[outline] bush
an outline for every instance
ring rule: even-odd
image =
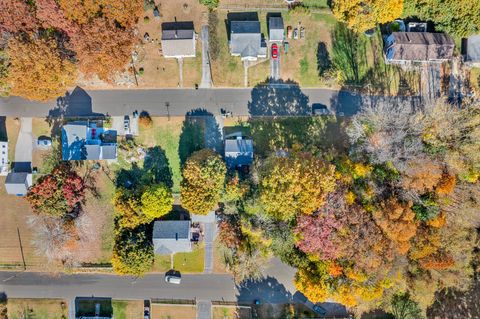
[[[148,16],[145,16],[144,19],[144,23],[149,23],[150,19]]]
[[[155,2],[152,0],[144,0],[144,11],[146,11],[153,10],[155,7]]]
[[[219,1],[220,0],[200,0],[200,2],[203,6],[204,5],[210,9],[214,9],[218,7]]]
[[[139,119],[139,125],[145,128],[152,126],[153,122],[151,117],[148,112],[144,111],[143,110],[140,114]]]

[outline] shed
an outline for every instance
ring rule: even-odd
[[[476,64],[480,64],[480,35],[475,35],[467,38],[463,43],[464,48],[463,49],[465,56],[465,61],[468,62]]]
[[[169,254],[183,252],[189,252],[192,250],[191,241],[191,233],[190,231],[191,221],[182,221],[178,220],[176,221],[155,221],[154,226],[152,239],[154,246],[154,250],[156,254]]]
[[[284,38],[284,29],[283,18],[281,17],[270,17],[269,20],[269,40],[272,41],[279,42],[283,42]]]
[[[27,195],[28,189],[32,184],[32,174],[25,172],[11,172],[6,176],[5,184],[6,192],[11,195],[22,196]]]

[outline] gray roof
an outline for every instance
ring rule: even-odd
[[[191,251],[190,230],[191,221],[156,221],[154,225],[152,242],[153,241],[155,253],[160,254],[168,254],[182,252],[187,252]]]
[[[246,166],[250,165],[253,161],[253,141],[250,139],[225,139],[225,160],[228,167],[233,168],[239,166]]]
[[[252,57],[258,57],[261,53],[261,42],[260,21],[231,21],[230,24],[230,47],[232,55],[239,55],[243,58]]]
[[[117,144],[107,144],[105,145],[101,145],[101,149],[102,157],[104,160],[115,159],[117,158],[116,145]]]
[[[189,57],[196,55],[195,48],[195,33],[193,27],[193,23],[188,22],[181,22],[177,23],[174,22],[170,23],[164,23],[162,26],[162,52],[165,57]]]
[[[476,62],[480,62],[480,35],[474,35],[466,39],[466,61]]]
[[[270,17],[269,20],[269,40],[272,41],[283,41],[284,37],[284,26],[282,17]]]
[[[442,33],[409,32],[408,32],[393,32],[389,38],[393,39],[393,44],[385,48],[386,54],[388,60],[409,61],[422,61],[443,60],[447,60],[452,58],[455,45],[453,39],[446,34]]]
[[[28,189],[30,185],[29,177],[29,173],[22,172],[20,173],[16,172],[12,172],[7,175],[7,177],[5,181],[5,187],[8,194],[15,195],[25,195],[28,191]]]
[[[101,158],[100,145],[98,144],[94,144],[96,145],[85,145],[84,147],[85,159],[90,160],[96,160]]]

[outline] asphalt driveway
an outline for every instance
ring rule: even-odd
[[[32,130],[32,118],[20,118],[20,130],[15,149],[15,155],[14,159],[15,163],[32,163],[32,155],[34,144],[34,140]]]

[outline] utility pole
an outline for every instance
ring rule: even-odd
[[[23,248],[20,235],[19,229],[17,226],[17,232],[19,241],[20,249],[22,257],[23,264],[24,268],[25,271],[26,269],[26,264],[24,256]]]

